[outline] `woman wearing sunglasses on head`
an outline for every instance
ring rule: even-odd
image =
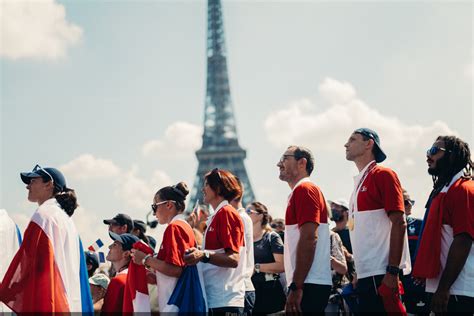
[[[16,313],[35,312],[44,312],[49,313],[60,312],[64,313],[73,312],[93,312],[86,265],[82,245],[74,223],[71,217],[77,207],[77,200],[74,190],[67,188],[65,176],[56,168],[45,168],[38,165],[31,171],[21,173],[21,179],[27,185],[28,201],[39,204],[25,232],[23,243],[11,263],[0,286],[0,299]]]
[[[185,182],[181,182],[176,185],[163,187],[155,194],[154,201],[151,207],[157,218],[160,224],[169,224],[164,232],[161,246],[156,257],[144,253],[136,249],[132,249],[132,253],[133,261],[137,264],[142,264],[156,271],[159,309],[160,312],[179,312],[178,306],[167,304],[176,286],[178,279],[183,271],[185,264],[183,260],[186,249],[196,246],[194,234],[183,213],[185,209],[185,199],[189,192]]]
[[[208,221],[208,226],[204,235],[202,250],[191,248],[185,258],[186,263],[192,265],[200,262],[210,314],[217,313],[243,313],[245,289],[244,278],[245,255],[244,240],[244,226],[239,214],[229,203],[236,197],[242,195],[242,190],[235,176],[227,170],[214,169],[204,176],[204,186],[202,190],[204,195],[204,202],[211,205],[215,211]]]
[[[255,313],[274,313],[284,310],[286,300],[286,296],[280,280],[280,273],[284,273],[283,252],[283,243],[281,237],[269,227],[270,216],[266,206],[259,202],[254,202],[247,206],[246,212],[250,216],[253,223],[254,250],[255,266],[255,271],[252,277],[252,281],[255,287],[256,297],[255,305],[253,311]]]

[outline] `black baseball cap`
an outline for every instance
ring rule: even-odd
[[[138,220],[133,220],[133,224],[135,229],[139,229],[141,232],[145,233],[146,231],[146,225],[144,221]]]
[[[365,136],[373,140],[375,144],[376,148],[375,153],[375,160],[378,164],[379,163],[385,160],[387,156],[386,155],[381,148],[380,144],[380,140],[378,134],[374,131],[368,128],[359,128],[354,131],[354,133],[357,133]]]
[[[119,235],[113,232],[109,231],[109,235],[112,239],[112,240],[120,242],[122,245],[122,249],[125,250],[130,250],[133,248],[133,244],[139,241],[139,238],[132,234],[128,233],[123,234]]]
[[[103,223],[107,225],[114,224],[122,226],[126,224],[128,225],[128,232],[130,232],[134,227],[134,225],[132,219],[129,215],[121,213],[119,213],[111,219],[107,219],[103,220]]]

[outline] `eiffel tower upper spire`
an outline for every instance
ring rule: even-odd
[[[236,125],[230,91],[228,74],[222,8],[220,0],[208,0],[207,57],[207,85],[205,105],[204,128],[202,148],[196,152],[199,164],[188,209],[193,207],[197,199],[202,203],[203,176],[209,171],[216,167],[229,170],[240,178],[244,186],[244,195],[243,200],[244,204],[254,201],[255,197],[245,168],[244,162],[246,151],[239,146]]]
[[[229,84],[223,21],[221,5],[220,0],[208,0],[208,7],[207,62],[207,84],[204,127],[203,148],[215,146],[238,146],[238,142],[235,122]]]

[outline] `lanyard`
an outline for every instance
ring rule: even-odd
[[[367,168],[357,186],[355,190],[353,195],[353,199],[351,200],[350,211],[350,215],[352,223],[352,231],[354,223],[354,213],[355,207],[357,203],[358,194],[361,187],[366,178],[372,169],[375,168],[376,164],[375,162],[372,162]]]

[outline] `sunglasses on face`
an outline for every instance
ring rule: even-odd
[[[427,150],[427,155],[430,156],[436,155],[439,151],[450,152],[451,152],[451,151],[444,148],[442,148],[437,146],[433,146]]]
[[[409,206],[414,206],[415,202],[416,201],[409,199],[408,199],[404,200],[405,207],[406,206],[411,205]]]
[[[168,202],[176,203],[174,202],[176,201],[171,200],[168,200],[160,202],[156,203],[153,203],[151,206],[152,211],[153,209],[153,213],[157,213],[156,212],[158,208],[158,206],[159,206]]]
[[[258,214],[260,213],[249,208],[248,209],[247,207],[246,212],[248,215],[254,214]]]
[[[49,172],[48,172],[38,164],[33,168],[32,172],[42,171],[44,173],[50,178],[50,180],[54,182],[53,178]]]

